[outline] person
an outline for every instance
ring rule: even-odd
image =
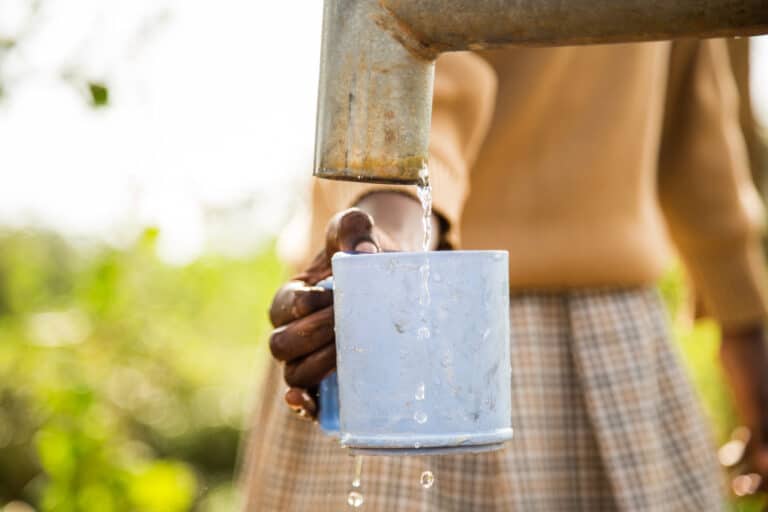
[[[722,359],[743,417],[753,433],[749,460],[755,471],[768,476],[768,363],[763,325],[766,314],[765,270],[760,248],[763,208],[750,180],[737,117],[738,101],[723,40],[707,40],[543,49],[515,49],[442,55],[437,64],[429,166],[434,198],[433,248],[502,249],[509,251],[513,439],[502,452],[434,457],[368,457],[362,480],[366,511],[473,511],[715,511],[724,508],[723,488],[710,433],[670,340],[664,309],[654,285],[667,265],[671,240],[709,311],[723,327]],[[310,247],[321,252],[276,294],[270,315],[275,327],[269,346],[279,362],[271,365],[253,423],[243,476],[249,511],[335,511],[343,507],[352,476],[352,457],[307,420],[317,415],[316,386],[334,367],[332,295],[313,285],[330,274],[329,257],[337,251],[421,250],[421,209],[410,188],[314,180]],[[419,474],[428,466],[437,480],[429,491],[419,487]]]

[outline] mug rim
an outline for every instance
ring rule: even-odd
[[[508,257],[509,253],[507,250],[438,250],[436,251],[393,251],[373,253],[343,252],[337,252],[332,256],[332,260],[345,259],[353,257],[358,260],[362,258],[369,259],[392,257],[410,258],[413,257],[422,257],[426,256],[430,258],[458,257],[463,256],[484,256],[482,255],[493,256],[500,255]]]

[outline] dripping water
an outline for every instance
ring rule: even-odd
[[[364,502],[364,496],[361,490],[361,482],[363,457],[357,454],[354,458],[354,474],[352,482],[352,489],[348,492],[347,501],[348,505],[353,508],[358,508],[362,506]]]
[[[424,489],[428,489],[432,487],[435,481],[435,478],[433,472],[429,470],[422,471],[420,478],[420,484]]]
[[[432,212],[432,192],[431,185],[429,181],[429,169],[425,167],[419,171],[419,180],[417,186],[417,194],[420,200],[423,211],[422,221],[424,234],[422,248],[423,251],[428,251],[431,243],[432,231],[432,224],[431,220]]]

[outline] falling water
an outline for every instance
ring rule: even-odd
[[[430,265],[428,252],[431,245],[432,228],[432,195],[428,169],[424,167],[419,173],[419,180],[417,186],[417,193],[421,203],[423,212],[422,219],[424,234],[422,248],[425,254],[424,262],[419,268],[420,276],[422,283],[421,292],[419,298],[419,304],[423,307],[422,322],[429,322],[428,315],[429,311],[427,307],[431,303],[431,299],[429,287]],[[417,329],[417,339],[426,340],[432,336],[428,325],[423,325]],[[424,411],[419,410],[414,413],[414,420],[421,425],[429,419]],[[415,395],[417,400],[425,400],[425,383],[420,383]]]
[[[350,491],[347,498],[347,502],[350,506],[354,508],[358,508],[362,506],[364,502],[364,497],[361,492],[355,491]]]
[[[422,250],[427,253],[431,247],[432,229],[432,192],[428,170],[425,166],[419,173],[419,181],[417,187],[417,193],[421,203],[423,212],[422,220],[424,234]],[[425,254],[425,261],[419,268],[420,276],[423,284],[419,302],[424,309],[423,321],[428,323],[428,307],[431,302],[431,297],[429,287],[430,270],[429,255]],[[420,485],[425,489],[431,488],[434,483],[434,474],[426,469],[420,476]],[[423,326],[418,329],[417,338],[425,342],[432,336],[428,326]],[[426,396],[425,384],[420,382],[415,393],[415,399],[420,402],[425,400]],[[422,410],[417,410],[414,414],[415,423],[422,424],[428,422],[428,415]],[[414,446],[418,449],[421,444],[417,442]]]
[[[354,476],[352,483],[353,488],[359,488],[361,485],[361,479],[362,469],[363,457],[357,454],[354,458],[355,469]]]
[[[361,481],[363,457],[357,454],[354,458],[354,474],[352,482],[352,490],[348,493],[347,502],[352,508],[358,508],[362,506],[364,502],[364,497],[360,489],[361,487]]]
[[[423,215],[422,220],[424,233],[422,251],[428,251],[431,243],[432,229],[431,217],[432,213],[432,192],[431,185],[429,181],[429,172],[426,166],[419,173],[419,180],[417,186],[417,193],[421,203],[423,211]]]
[[[422,250],[426,253],[429,249],[431,244],[432,230],[432,195],[428,169],[425,166],[419,173],[419,180],[417,186],[417,194],[420,200],[423,212],[422,216],[423,232]],[[423,306],[428,306],[431,300],[428,283],[430,271],[429,261],[425,256],[425,262],[419,267],[422,283],[423,283],[422,292],[419,298],[419,303]]]

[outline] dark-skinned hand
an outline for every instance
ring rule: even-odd
[[[421,208],[417,200],[404,194],[389,192],[378,192],[365,197],[358,204],[359,208],[353,208],[339,213],[328,223],[325,245],[307,269],[282,287],[275,295],[269,315],[275,328],[270,338],[270,348],[273,356],[284,364],[284,379],[288,387],[285,396],[286,403],[302,416],[315,419],[318,411],[315,395],[319,382],[335,369],[336,356],[334,338],[333,296],[331,291],[314,285],[331,275],[331,258],[338,251],[373,253],[383,251],[420,250],[423,239]],[[436,240],[440,236],[438,220],[434,216],[432,222]]]
[[[721,348],[721,360],[727,377],[731,385],[737,408],[749,432],[749,439],[744,456],[744,468],[740,471],[759,475],[761,482],[758,489],[768,491],[768,347],[765,329],[757,325],[737,330],[724,330]]]

